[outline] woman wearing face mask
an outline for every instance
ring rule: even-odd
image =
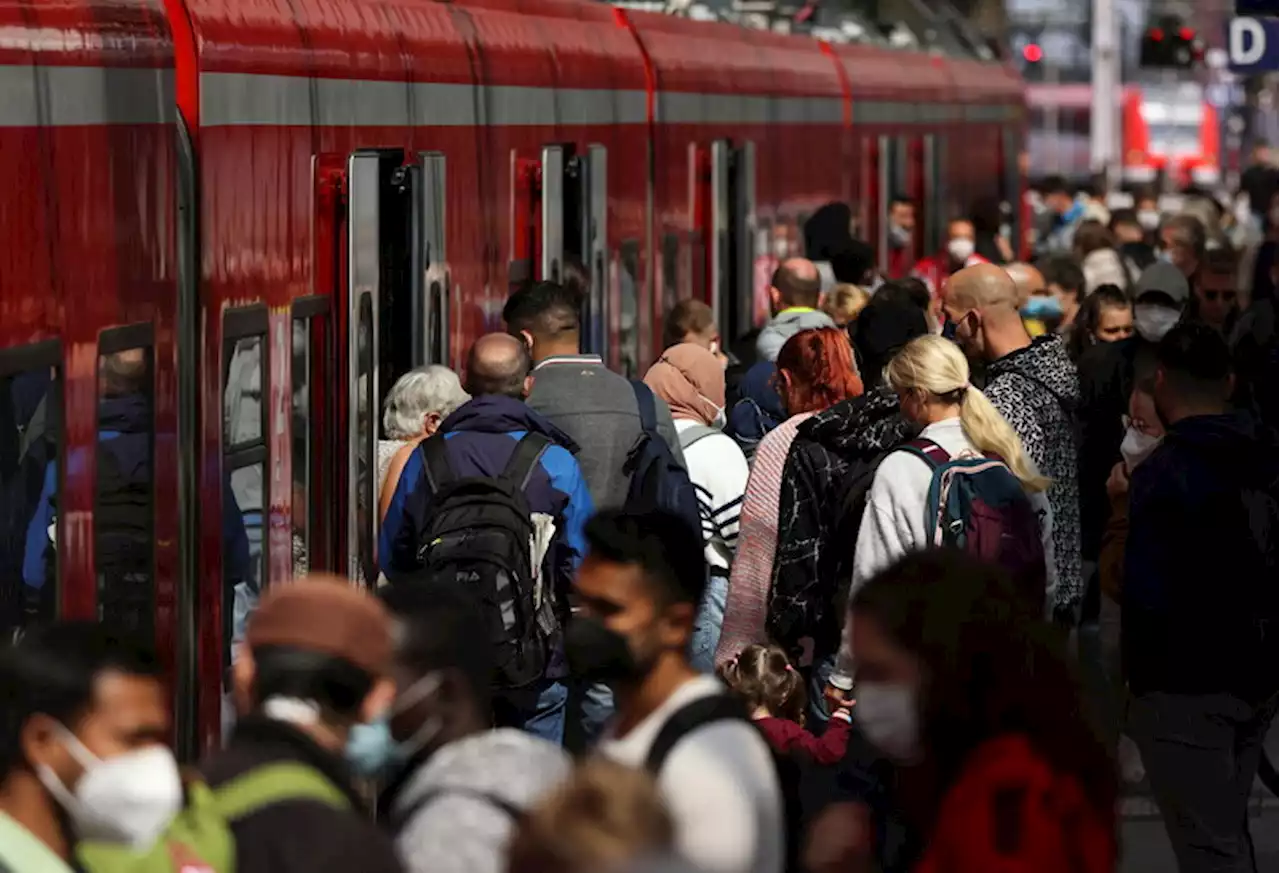
[[[1130,399],[1129,413],[1124,418],[1125,433],[1120,449],[1121,459],[1113,468],[1107,482],[1106,490],[1111,503],[1111,512],[1103,537],[1099,561],[1099,574],[1102,590],[1115,602],[1119,603],[1123,580],[1124,555],[1128,532],[1128,504],[1129,482],[1133,472],[1160,444],[1164,435],[1164,427],[1157,413],[1153,396],[1148,388],[1138,387],[1133,392]]]
[[[990,261],[976,253],[975,230],[973,223],[966,218],[955,218],[948,225],[947,241],[942,251],[930,257],[922,258],[911,271],[911,276],[922,280],[928,288],[931,295],[936,299],[945,294],[946,278],[961,269]]]
[[[711,672],[724,614],[730,567],[738,544],[739,520],[749,474],[748,462],[735,441],[724,433],[725,371],[712,353],[696,344],[684,343],[668,348],[643,378],[648,387],[670,407],[691,481],[698,496],[702,517],[705,552],[710,578],[695,628],[691,662],[700,671]]]
[[[932,551],[912,555],[869,580],[853,597],[851,618],[858,690],[854,718],[865,736],[896,764],[901,809],[914,828],[929,837],[916,873],[1004,870],[1043,873],[1111,873],[1115,863],[1114,811],[1117,792],[1112,761],[1082,715],[1085,707],[1061,643],[1046,625],[1030,614],[1012,582],[997,569],[957,552]]]

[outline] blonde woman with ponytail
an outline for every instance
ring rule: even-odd
[[[954,342],[939,336],[925,335],[910,342],[892,359],[885,372],[887,382],[898,395],[903,414],[923,428],[920,436],[937,444],[953,458],[994,454],[1002,458],[1026,490],[1035,508],[1046,521],[1042,530],[1050,588],[1048,602],[1052,603],[1052,589],[1057,582],[1052,555],[1051,518],[1045,493],[1050,481],[1039,474],[1026,454],[1016,433],[982,393],[971,385],[967,359]],[[888,454],[880,464],[869,493],[854,556],[853,589],[910,552],[926,548],[931,544],[925,522],[926,508],[933,473],[928,463],[905,447]]]

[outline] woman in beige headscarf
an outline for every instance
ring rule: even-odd
[[[649,388],[669,405],[691,479],[699,498],[706,557],[710,570],[709,586],[695,625],[692,660],[695,667],[711,672],[723,618],[730,566],[736,548],[740,513],[749,473],[745,457],[735,441],[720,430],[724,423],[725,375],[723,366],[709,350],[692,343],[682,343],[667,349],[644,377]]]

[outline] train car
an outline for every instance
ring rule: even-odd
[[[799,229],[812,210],[833,199],[856,203],[860,226],[883,246],[885,198],[901,189],[922,205],[921,249],[939,245],[944,219],[983,195],[1019,202],[1015,154],[1022,139],[1021,87],[1005,68],[635,13],[581,0],[513,0],[248,3],[241,0],[1,0],[4,178],[0,343],[0,481],[6,490],[0,621],[8,635],[53,616],[110,620],[155,640],[172,683],[179,749],[190,756],[219,739],[231,646],[262,586],[321,569],[368,583],[376,576],[375,458],[382,396],[401,373],[431,361],[461,368],[470,341],[501,326],[501,310],[513,283],[585,272],[585,344],[621,371],[638,375],[660,350],[661,313],[679,298],[697,296],[713,305],[726,338],[748,331],[763,317],[752,290],[756,264],[800,250]]]

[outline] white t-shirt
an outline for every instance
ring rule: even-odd
[[[670,752],[658,777],[659,788],[676,824],[678,849],[687,859],[710,873],[781,873],[784,862],[784,822],[783,805],[772,756],[759,730],[743,720],[713,722],[688,734]],[[620,739],[609,730],[598,749],[608,758],[628,766],[643,768],[651,746],[672,714],[690,702],[725,691],[713,676],[697,676],[678,688],[662,706]]]
[[[684,449],[686,467],[698,498],[701,513],[706,557],[709,567],[723,571],[721,575],[727,576],[736,549],[739,530],[739,518],[750,471],[741,449],[733,439],[721,432],[702,436]],[[688,419],[676,419],[674,423],[678,434],[702,425]]]

